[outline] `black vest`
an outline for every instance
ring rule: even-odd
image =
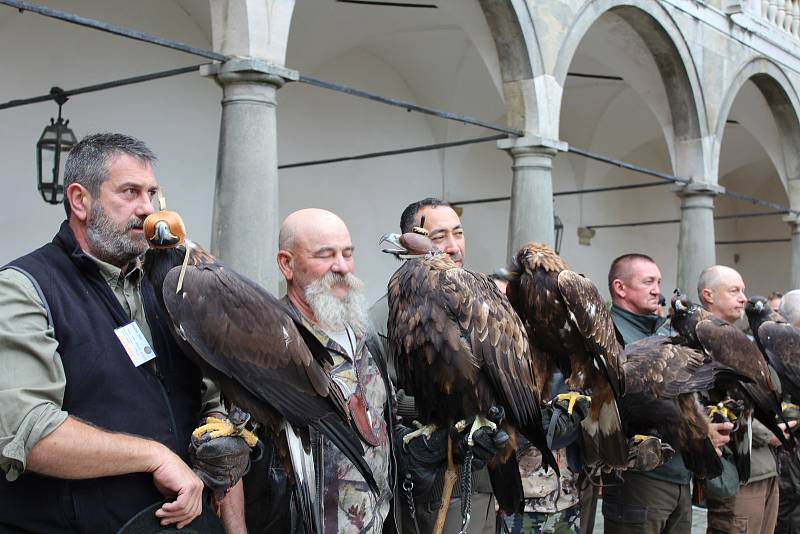
[[[141,283],[141,293],[156,355],[155,365],[134,366],[113,330],[131,321],[93,261],[82,252],[66,221],[52,242],[8,264],[28,272],[37,281],[51,311],[58,348],[66,375],[63,409],[71,415],[107,430],[143,436],[162,443],[186,460],[190,434],[198,419],[201,406],[201,376],[199,370],[180,351],[168,329],[167,319],[157,303],[153,288],[145,278]],[[85,480],[65,480],[46,477],[27,472],[11,483],[0,472],[0,532],[16,532],[20,529],[36,532],[114,532],[138,511],[163,498],[154,486],[151,474],[144,473]]]

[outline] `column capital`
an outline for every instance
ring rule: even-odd
[[[793,233],[800,233],[800,213],[792,212],[791,213],[785,214],[782,218],[783,221],[787,223],[790,227]]]
[[[527,135],[523,137],[502,139],[497,142],[497,148],[508,151],[513,155],[531,153],[536,153],[555,156],[559,152],[566,152],[570,146],[567,143],[560,140],[531,135]]]
[[[273,64],[266,61],[253,58],[232,58],[222,63],[216,63],[200,66],[200,74],[204,76],[215,77],[220,84],[225,85],[229,83],[241,82],[264,83],[280,88],[286,81],[298,81],[300,72],[282,66]]]
[[[714,197],[725,192],[725,187],[709,182],[691,179],[688,184],[677,184],[672,190],[675,194],[682,198],[686,197],[701,196]]]

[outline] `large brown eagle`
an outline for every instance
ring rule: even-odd
[[[724,401],[729,397],[744,404],[744,412],[739,416],[740,426],[732,435],[733,449],[740,480],[748,480],[750,472],[750,462],[751,432],[748,421],[753,417],[775,434],[784,446],[790,449],[795,446],[794,437],[787,439],[777,423],[778,418],[782,419],[778,385],[773,383],[766,360],[757,347],[744,333],[734,326],[716,317],[696,304],[691,304],[677,289],[672,299],[673,316],[671,325],[679,334],[681,343],[704,352],[715,360],[747,377],[751,382],[741,384],[726,391],[718,391],[718,396],[711,396],[711,403]]]
[[[627,449],[625,436],[616,402],[625,392],[622,350],[617,340],[611,316],[594,284],[587,278],[569,269],[561,258],[547,245],[531,242],[521,248],[503,274],[508,281],[506,293],[513,307],[522,319],[530,340],[538,377],[548,380],[557,367],[561,370],[569,387],[579,391],[591,390],[592,404],[589,416],[583,420],[582,426],[589,439],[584,439],[584,454],[587,464],[593,468],[624,468],[627,464]]]
[[[389,319],[388,336],[396,355],[401,376],[413,389],[420,422],[450,429],[461,421],[474,421],[471,432],[483,426],[493,426],[486,416],[493,407],[502,407],[508,417],[503,429],[512,437],[488,467],[499,506],[506,512],[520,512],[524,496],[515,455],[515,431],[520,432],[541,451],[544,464],[558,470],[556,460],[548,447],[542,426],[540,405],[543,383],[536,381],[528,342],[524,327],[508,301],[488,276],[458,267],[448,255],[437,251],[427,237],[413,233],[387,234],[382,238],[395,246],[387,251],[407,260],[392,276],[388,286]]]
[[[781,380],[782,392],[785,397],[790,397],[793,402],[800,402],[800,329],[786,322],[781,315],[772,310],[764,297],[754,296],[749,299],[745,309],[753,335],[758,346],[761,351],[778,374]]]
[[[726,390],[748,379],[697,350],[678,344],[676,340],[665,336],[652,336],[625,346],[625,360],[626,393],[621,408],[623,419],[629,434],[658,435],[681,454],[688,468],[700,478],[714,478],[722,473],[722,464],[709,437],[709,422],[705,407],[701,404],[697,394],[704,393],[715,387]]]
[[[278,440],[279,454],[297,489],[307,531],[316,531],[319,520],[315,493],[313,461],[310,454],[309,428],[313,428],[340,449],[356,467],[372,489],[377,492],[377,486],[370,469],[363,457],[363,446],[351,424],[351,417],[345,399],[328,372],[333,362],[327,350],[311,332],[273,296],[259,285],[222,264],[196,244],[186,239],[183,224],[176,212],[158,211],[145,219],[144,230],[151,247],[146,253],[143,268],[171,322],[174,336],[187,356],[199,366],[205,375],[215,380],[220,387],[227,404],[233,404],[249,412],[258,422],[267,426]]]

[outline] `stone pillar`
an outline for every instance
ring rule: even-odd
[[[716,263],[714,220],[714,197],[724,191],[722,187],[712,183],[692,181],[688,184],[680,187],[674,191],[681,199],[681,213],[678,249],[678,269],[677,280],[678,288],[695,302],[699,302],[696,290],[698,278],[702,270]]]
[[[212,229],[211,253],[274,293],[278,291],[278,272],[276,265],[277,242],[279,229],[276,112],[276,93],[286,80],[297,80],[297,72],[254,59],[231,59],[222,64],[205,67],[204,75],[214,75],[223,89],[222,107]]]
[[[800,215],[792,213],[782,219],[789,224],[791,231],[791,248],[790,271],[790,289],[800,289]]]
[[[512,159],[513,178],[512,185],[509,224],[508,253],[511,257],[526,243],[532,241],[545,243],[551,247],[555,246],[552,173],[553,160],[559,151],[567,151],[567,143],[530,136],[521,138],[500,140],[497,146],[508,152]]]

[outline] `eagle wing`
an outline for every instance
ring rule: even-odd
[[[782,412],[777,388],[771,378],[765,357],[754,343],[742,332],[732,325],[715,317],[699,321],[695,329],[697,336],[705,351],[715,360],[737,371],[754,382],[742,384],[741,389],[753,404],[754,416],[775,434],[788,449],[794,448],[795,442],[793,436],[787,440],[777,425],[776,418],[782,418]]]
[[[758,338],[766,353],[767,357],[783,381],[782,386],[788,390],[796,397],[800,394],[800,329],[784,322],[765,321],[759,328]]]
[[[516,424],[523,425],[540,420],[539,395],[542,386],[534,379],[527,337],[522,324],[507,300],[486,276],[463,269],[436,270],[427,268],[423,262],[412,260],[403,265],[390,280],[388,289],[389,307],[389,337],[401,357],[403,371],[414,376],[410,382],[415,384],[415,396],[420,382],[434,382],[440,391],[450,394],[460,386],[478,387],[480,373],[484,373],[493,388],[493,392]],[[478,391],[462,391],[463,394],[478,395]],[[436,372],[429,370],[435,365]]]
[[[663,336],[651,336],[625,346],[626,361],[624,365],[628,392],[635,393],[647,392],[659,398],[674,398],[681,394],[707,390],[714,386],[714,377],[710,367],[702,368],[708,359],[701,352],[672,342],[670,338]]]
[[[259,285],[217,262],[187,266],[180,291],[177,290],[180,273],[179,266],[170,270],[162,284],[165,304],[178,336],[187,342],[220,384],[223,394],[264,423],[276,412],[290,423],[302,427],[312,426],[327,437],[349,458],[372,488],[377,491],[377,485],[363,457],[363,447],[359,438],[352,428],[344,397],[332,380],[325,366],[332,362],[326,349],[281,303]]]
[[[589,279],[578,273],[568,270],[562,270],[558,276],[558,287],[569,311],[572,322],[585,339],[587,348],[594,359],[594,363],[605,375],[617,399],[625,393],[625,385],[622,350],[617,340],[611,315],[604,303],[596,287]]]

